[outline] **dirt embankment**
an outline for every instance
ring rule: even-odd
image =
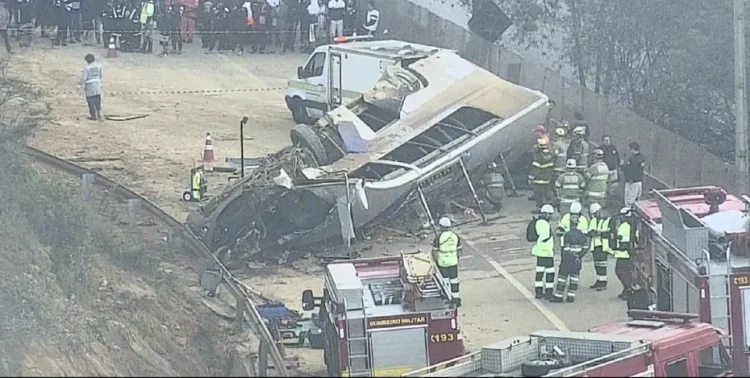
[[[102,206],[83,203],[76,181],[36,167],[21,153],[21,141],[43,122],[49,108],[32,88],[23,83],[0,76],[0,178],[0,367],[0,376],[34,375],[38,376],[191,375],[229,375],[235,352],[227,341],[229,325],[223,323],[204,306],[190,286],[197,285],[198,274],[187,259],[188,250],[177,244],[167,243],[143,230],[125,230],[103,216]]]

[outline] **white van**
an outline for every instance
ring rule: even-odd
[[[398,65],[404,67],[442,50],[436,47],[394,40],[355,42],[320,46],[313,51],[305,65],[298,68],[296,77],[289,80],[285,99],[296,123],[312,123],[323,116],[326,112],[357,98],[363,93],[373,88],[375,84],[382,76],[387,66]]]

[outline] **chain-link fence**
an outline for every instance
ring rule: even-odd
[[[647,170],[653,179],[645,184],[649,188],[668,186],[677,187],[704,185],[718,185],[733,193],[736,187],[735,168],[696,144],[651,122],[629,110],[616,104],[545,67],[544,62],[533,62],[495,44],[491,43],[407,0],[393,0],[377,3],[382,15],[381,22],[391,38],[459,50],[463,57],[505,79],[543,92],[557,103],[549,116],[556,119],[573,119],[574,112],[580,112],[588,122],[593,143],[599,141],[602,135],[608,134],[622,154],[626,154],[628,144],[633,141],[638,142],[647,162]]]

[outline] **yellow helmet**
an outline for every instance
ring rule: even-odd
[[[541,148],[546,147],[547,147],[547,143],[545,139],[544,138],[540,138],[538,139],[537,140],[537,147]]]

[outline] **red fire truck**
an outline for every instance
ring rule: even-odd
[[[698,315],[654,311],[632,310],[627,313],[633,320],[612,323],[584,332],[548,330],[535,332],[526,336],[508,339],[484,347],[479,351],[450,361],[409,372],[401,377],[616,377],[726,377],[734,375],[731,359],[720,339],[727,336],[711,325],[690,321]]]
[[[456,309],[453,304],[450,288],[435,267],[429,254],[419,252],[393,257],[336,261],[326,266],[325,284],[322,297],[314,297],[311,290],[305,290],[302,296],[303,308],[309,311],[318,306],[324,347],[324,357],[329,376],[396,376],[415,369],[455,358],[463,354],[464,350]]]
[[[715,186],[708,186],[654,191],[651,199],[639,201],[634,206],[639,222],[640,239],[635,253],[636,263],[636,279],[642,287],[649,287],[657,311],[687,312],[699,314],[699,320],[729,331],[730,337],[727,341],[735,364],[735,370],[746,376],[750,354],[750,257],[748,225],[747,197],[738,198]]]

